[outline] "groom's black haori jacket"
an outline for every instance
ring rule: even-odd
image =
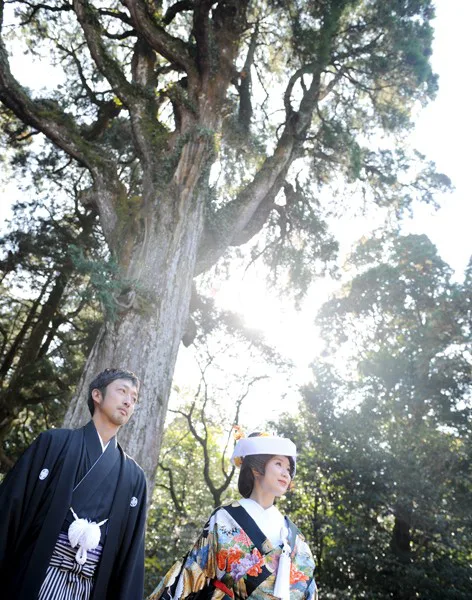
[[[95,575],[91,600],[142,600],[144,579],[144,535],[146,511],[146,481],[142,469],[126,454],[113,438],[102,457],[90,471],[103,451],[94,425],[92,421],[79,430],[56,429],[43,432],[25,452],[5,478],[0,487],[0,564],[1,598],[7,600],[36,600],[60,531],[65,531],[72,518],[71,505],[79,516],[98,521],[109,518],[102,529],[103,552]],[[74,494],[74,487],[82,481]]]

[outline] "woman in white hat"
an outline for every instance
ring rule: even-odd
[[[241,467],[238,483],[239,490],[243,498],[239,501],[215,510],[192,549],[183,560],[175,564],[147,600],[176,600],[190,598],[218,600],[228,599],[243,600],[250,598],[261,600],[277,598],[285,600],[317,600],[316,586],[313,576],[315,564],[310,549],[294,524],[280,513],[273,502],[288,490],[295,474],[296,460],[296,447],[289,439],[258,434],[254,434],[248,438],[238,439],[232,458],[233,464]]]

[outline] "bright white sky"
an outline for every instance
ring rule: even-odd
[[[438,97],[419,114],[416,129],[411,138],[411,145],[436,162],[438,170],[447,174],[452,180],[455,187],[454,192],[438,199],[442,207],[436,212],[427,207],[416,207],[413,219],[404,225],[405,232],[426,233],[438,247],[441,257],[455,269],[457,278],[461,279],[472,252],[472,237],[469,231],[472,221],[472,206],[469,189],[472,125],[470,102],[472,94],[470,78],[470,25],[472,21],[472,2],[467,0],[436,0],[435,39],[433,49],[433,68],[440,76]],[[274,417],[282,408],[287,408],[286,400],[280,400],[284,393],[309,377],[308,365],[320,350],[321,343],[312,324],[317,307],[326,299],[326,294],[333,284],[320,282],[315,284],[301,312],[295,313],[289,301],[281,302],[266,291],[260,278],[250,273],[244,277],[236,276],[228,283],[215,290],[215,297],[224,305],[244,314],[248,325],[267,332],[268,339],[295,361],[299,368],[290,382],[276,380],[276,389],[259,390],[262,397],[270,397],[271,410],[265,409],[265,417]],[[0,206],[0,223],[7,217],[14,187],[3,190]],[[14,63],[20,65],[31,86],[31,69],[24,71],[25,62],[19,57],[12,62],[13,72],[18,73]],[[187,352],[182,351],[176,375],[188,368]],[[39,69],[39,78],[43,75]],[[354,238],[349,243],[356,243]]]
[[[435,36],[432,61],[434,70],[439,74],[439,91],[436,100],[423,110],[417,121],[416,129],[412,137],[412,145],[435,161],[439,170],[445,173],[451,178],[455,188],[454,192],[441,199],[442,208],[433,215],[430,209],[418,208],[415,212],[415,219],[404,229],[417,233],[426,233],[436,244],[443,259],[455,269],[460,279],[472,254],[472,237],[471,233],[472,207],[470,187],[472,123],[470,99],[472,95],[472,85],[470,75],[470,26],[472,22],[472,3],[468,0],[436,0]]]

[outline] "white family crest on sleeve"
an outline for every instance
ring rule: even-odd
[[[138,503],[138,500],[134,495],[131,499],[130,503],[130,507],[136,507]]]
[[[45,468],[43,469],[42,469],[39,475],[39,480],[43,480],[47,478],[49,474],[49,469]]]

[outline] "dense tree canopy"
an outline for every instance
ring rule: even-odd
[[[1,471],[5,471],[40,431],[60,424],[72,395],[73,388],[83,367],[84,357],[90,350],[97,334],[101,317],[94,280],[103,274],[103,265],[98,274],[95,267],[101,256],[94,230],[95,217],[77,206],[75,211],[64,214],[57,210],[54,220],[47,214],[33,218],[34,204],[18,203],[15,208],[14,227],[0,239],[5,252],[0,263],[2,273],[0,311],[0,438],[2,445],[0,456]]]
[[[323,361],[314,363],[315,385],[304,391],[305,411],[298,420],[288,419],[281,425],[283,431],[297,439],[301,449],[299,493],[291,500],[291,509],[314,545],[319,561],[319,577],[329,598],[465,599],[472,589],[470,504],[472,500],[471,456],[471,387],[472,341],[470,325],[470,281],[460,284],[451,281],[451,272],[425,235],[368,241],[360,246],[353,260],[360,273],[346,283],[341,293],[325,305],[319,317],[330,350]]]
[[[326,214],[361,193],[366,206],[387,206],[398,214],[416,198],[431,201],[434,190],[448,184],[424,159],[401,145],[401,134],[409,129],[412,109],[435,95],[436,79],[430,68],[433,8],[431,0],[308,0],[201,0],[172,2],[143,0],[51,0],[42,2],[0,0],[0,100],[21,126],[8,129],[21,147],[36,131],[43,134],[42,154],[59,152],[63,159],[62,177],[77,182],[78,198],[87,211],[97,214],[106,246],[116,266],[116,287],[108,293],[116,308],[107,316],[90,354],[66,423],[76,425],[86,419],[85,388],[92,374],[111,364],[123,364],[135,370],[142,378],[141,409],[121,438],[153,480],[175,361],[181,339],[188,329],[193,280],[227,256],[231,249],[251,242],[251,258],[263,257],[285,287],[305,289],[314,276],[322,272],[337,248],[326,226]],[[61,76],[54,89],[31,90],[26,76],[10,65],[9,52],[17,52],[20,38],[33,56],[40,56]],[[50,177],[52,169],[45,164],[40,176]]]

